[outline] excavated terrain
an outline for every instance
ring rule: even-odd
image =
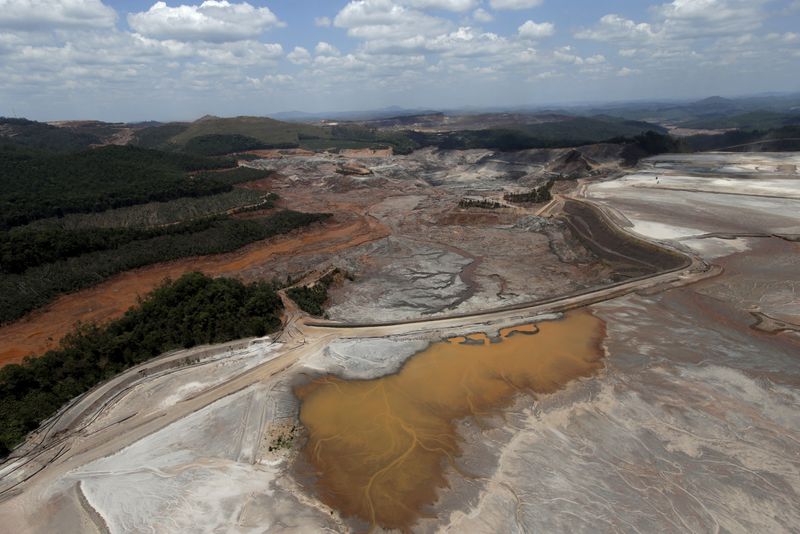
[[[487,209],[457,207],[464,194],[501,200],[504,192],[549,178],[540,154],[441,153],[426,151],[406,157],[359,158],[371,174],[347,175],[335,172],[349,158],[304,154],[255,162],[278,172],[259,186],[276,189],[287,205],[336,213],[337,225],[367,221],[378,231],[372,240],[327,251],[312,247],[247,265],[248,277],[337,266],[351,270],[356,278],[335,289],[329,315],[344,322],[311,321],[290,309],[285,329],[275,337],[164,355],[105,383],[50,421],[0,468],[0,523],[10,532],[139,532],[382,531],[392,528],[416,532],[795,532],[800,522],[800,414],[800,217],[800,154],[724,154],[665,156],[648,160],[627,174],[591,176],[576,183],[555,183],[562,191],[549,206],[512,206]],[[533,305],[502,308],[518,300],[549,296]]]
[[[233,253],[186,259],[154,265],[121,274],[91,288],[67,295],[13,323],[0,327],[0,365],[21,361],[27,354],[40,354],[53,346],[78,323],[103,322],[117,317],[168,277],[174,279],[191,270],[218,276],[233,276],[244,280],[297,278],[310,271],[338,267],[354,275],[354,280],[333,290],[329,317],[350,322],[375,322],[471,311],[526,302],[594,285],[613,278],[612,269],[579,243],[563,222],[536,217],[541,205],[515,206],[503,202],[503,193],[526,191],[557,175],[563,159],[575,160],[575,150],[533,150],[514,153],[494,153],[490,151],[438,151],[428,149],[406,156],[393,156],[386,151],[351,150],[336,154],[291,150],[255,151],[262,159],[245,164],[276,171],[272,176],[243,186],[262,191],[275,191],[282,197],[278,206],[301,211],[333,213],[333,219],[307,229],[253,244]],[[607,145],[581,148],[597,173],[616,169],[619,148]],[[504,203],[502,209],[458,208],[462,197],[492,198]],[[553,190],[574,187],[574,181],[557,182]]]
[[[484,150],[444,151],[426,149],[407,156],[360,154],[359,165],[371,172],[367,175],[340,174],[341,169],[351,164],[348,157],[328,155],[288,156],[257,161],[248,164],[276,171],[268,182],[286,204],[313,211],[362,214],[390,230],[387,236],[330,256],[296,257],[274,263],[263,275],[293,272],[326,264],[351,272],[355,279],[331,291],[330,319],[353,323],[369,323],[462,313],[528,302],[601,284],[614,277],[613,267],[591,252],[563,221],[537,216],[543,205],[513,205],[502,200],[505,193],[527,191],[556,175],[551,166],[573,150],[535,150],[504,154]],[[463,198],[488,199],[501,205],[497,208],[458,207]],[[613,169],[616,163],[603,145],[594,149]],[[604,168],[595,162],[597,173]]]

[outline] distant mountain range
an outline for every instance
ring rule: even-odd
[[[577,106],[560,108],[470,109],[452,110],[409,109],[394,106],[373,110],[325,113],[289,112],[275,114],[270,117],[222,117],[205,116],[193,122],[173,122],[107,123],[91,120],[44,123],[14,118],[0,118],[0,141],[39,149],[66,152],[108,144],[127,145],[207,155],[225,154],[256,149],[298,147],[313,150],[326,149],[392,147],[396,152],[405,153],[420,146],[439,145],[456,147],[491,146],[545,146],[562,143],[566,146],[583,142],[597,142],[618,137],[630,137],[649,131],[663,133],[668,129],[765,131],[800,126],[800,94],[785,95],[762,95],[739,98],[711,97],[696,101],[640,102]],[[451,136],[444,135],[459,132],[485,132]]]
[[[393,106],[383,108],[370,110],[335,112],[324,112],[314,113],[299,111],[289,111],[270,114],[269,117],[279,120],[294,122],[312,122],[324,120],[355,121],[373,120],[418,115],[423,115],[439,113],[439,110],[425,109],[411,109]]]

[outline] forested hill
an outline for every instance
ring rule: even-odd
[[[231,186],[210,180],[197,180],[188,175],[190,171],[230,167],[235,165],[235,161],[222,158],[208,158],[177,153],[169,153],[129,146],[109,146],[66,154],[37,151],[6,143],[0,145],[0,229],[28,223],[38,219],[71,213],[94,212],[158,200],[162,201],[189,196],[203,196],[230,190]]]
[[[22,118],[14,118],[0,117],[0,144],[11,142],[19,146],[37,149],[61,152],[67,152],[85,149],[100,142],[100,138],[88,133],[76,132],[70,129],[57,127],[44,123],[29,120]]]
[[[194,256],[231,252],[248,244],[303,227],[326,218],[325,214],[309,214],[276,209],[277,196],[269,191],[235,188],[238,183],[265,178],[271,172],[236,166],[236,160],[225,157],[209,157],[126,146],[111,145],[65,153],[33,149],[6,141],[0,143],[0,324],[10,322],[64,294],[94,285],[118,273],[156,263]],[[245,220],[234,217],[242,211],[259,212]]]

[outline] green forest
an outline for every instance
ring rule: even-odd
[[[269,171],[237,167],[235,160],[164,152],[131,146],[108,146],[68,153],[30,149],[17,144],[16,140],[0,145],[0,324],[12,321],[66,293],[94,285],[115,274],[146,265],[190,256],[229,252],[248,244],[316,222],[326,216],[288,211],[272,212],[260,218],[241,220],[230,217],[236,212],[273,208],[277,195],[234,188],[234,184],[269,177]],[[19,125],[21,135],[41,130],[49,135],[53,127],[29,121]]]
[[[268,334],[279,329],[282,305],[274,286],[263,282],[245,285],[238,281],[225,278],[212,279],[199,273],[190,273],[173,282],[166,282],[120,318],[104,326],[88,325],[79,328],[63,340],[60,347],[36,358],[28,358],[21,364],[11,364],[0,369],[0,456],[4,456],[30,432],[67,402],[98,384],[129,368],[170,350]]]
[[[55,126],[22,118],[14,118],[0,117],[0,131],[7,129],[13,132],[13,142],[18,146],[33,149],[60,152],[66,152],[84,150],[95,144],[100,142],[100,138],[90,133],[78,133],[68,129]]]
[[[302,310],[311,315],[319,317],[324,316],[324,305],[328,299],[328,291],[337,278],[342,273],[339,269],[335,269],[310,286],[305,286],[293,287],[287,290],[287,294],[298,306]],[[344,274],[345,278],[352,279],[349,274]]]
[[[189,171],[227,168],[235,166],[235,162],[227,158],[209,158],[150,150],[129,146],[109,146],[68,154],[38,152],[7,144],[0,146],[0,229],[21,225],[38,219],[78,212],[95,212],[154,201],[163,201],[183,197],[205,196],[230,190],[232,185],[212,180],[194,178]]]
[[[0,323],[12,321],[49,302],[59,295],[94,285],[115,274],[150,264],[193,256],[230,252],[250,243],[288,232],[324,219],[328,214],[310,214],[285,210],[262,218],[243,220],[228,218],[218,218],[165,228],[159,231],[145,230],[115,230],[110,233],[104,230],[77,231],[79,235],[51,253],[49,257],[62,254],[56,261],[27,268],[23,272],[0,273]],[[46,244],[55,234],[42,232],[42,246],[26,251],[24,246],[9,247],[9,255],[4,257],[4,268],[19,270],[28,255],[41,262],[45,261]],[[96,236],[88,240],[80,240],[96,231]],[[87,246],[98,247],[92,252]]]

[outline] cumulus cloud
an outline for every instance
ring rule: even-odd
[[[638,70],[655,71],[670,69],[705,68],[748,63],[755,65],[765,62],[777,65],[785,61],[787,52],[778,48],[779,44],[790,45],[792,32],[756,36],[757,32],[769,17],[767,6],[771,0],[672,0],[650,8],[651,18],[646,21],[637,21],[618,14],[609,14],[602,17],[594,26],[576,31],[575,37],[619,46],[618,55],[636,61]],[[636,71],[628,68],[631,72],[621,69],[617,75],[628,76]]]
[[[339,56],[340,52],[337,48],[330,44],[326,42],[318,42],[315,48],[315,54],[319,56]]]
[[[590,56],[586,58],[585,59],[585,63],[591,65],[596,65],[601,64],[606,62],[606,59],[604,55],[600,54],[595,54],[597,55]]]
[[[518,10],[536,7],[542,4],[543,0],[490,0],[490,6],[496,10]]]
[[[203,44],[194,48],[194,54],[203,60],[222,65],[239,66],[261,65],[267,62],[273,62],[283,56],[283,49],[281,45],[276,43],[265,43],[249,40],[224,43],[211,45]]]
[[[291,52],[287,54],[287,59],[295,64],[301,65],[310,63],[311,59],[311,55],[307,49],[298,46],[294,48]]]
[[[575,35],[577,38],[601,41],[627,42],[636,41],[651,41],[658,37],[657,33],[649,23],[637,23],[633,21],[616,14],[610,14],[602,17],[597,25],[590,29],[579,30]]]
[[[489,32],[483,33],[469,27],[461,27],[457,31],[435,37],[426,44],[426,48],[430,51],[438,53],[444,56],[459,57],[494,56],[506,52],[510,43],[504,38]]]
[[[694,40],[709,37],[731,35],[745,33],[759,27],[767,15],[763,8],[767,0],[676,0],[657,6],[653,10],[654,22],[636,22],[617,14],[604,15],[594,27],[578,31],[575,35],[579,38],[603,41],[650,43],[660,41]]]
[[[280,44],[262,42],[265,31],[283,24],[263,0],[174,0],[127,3],[144,6],[129,15],[130,30],[116,27],[116,13],[101,0],[0,0],[0,107],[3,102],[31,102],[28,108],[43,116],[42,103],[64,101],[79,94],[94,117],[98,100],[106,98],[108,109],[117,109],[116,100],[127,95],[138,106],[145,95],[171,113],[186,94],[201,95],[217,105],[221,90],[235,96],[225,102],[275,102],[283,96],[292,108],[310,101],[332,102],[348,91],[361,106],[361,94],[374,89],[382,101],[404,91],[415,94],[436,94],[448,101],[461,95],[493,95],[508,90],[527,96],[525,83],[557,88],[560,82],[542,83],[537,80],[566,77],[559,87],[577,88],[580,79],[620,85],[619,77],[633,76],[636,83],[644,83],[660,75],[663,80],[674,80],[676,72],[709,76],[736,62],[736,72],[760,72],[793,82],[791,75],[799,54],[800,33],[779,17],[791,16],[788,0],[770,0],[780,8],[772,11],[773,20],[766,19],[768,0],[656,0],[643,19],[637,10],[606,15],[573,35],[590,42],[555,47],[546,39],[557,31],[552,22],[537,22],[533,14],[518,13],[514,27],[493,33],[481,28],[503,9],[530,9],[543,3],[537,0],[343,0],[336,15],[327,9],[308,15],[316,26],[332,29],[316,32],[340,46],[340,50],[324,40],[312,47],[291,46],[285,51]],[[276,98],[247,100],[246,96],[269,92]],[[333,35],[346,33],[353,41],[332,41]],[[453,94],[453,86],[465,87]]]
[[[85,29],[110,28],[114,26],[117,18],[116,11],[99,0],[0,0],[0,29],[5,28],[18,31],[36,31],[62,28],[71,29]]]
[[[767,0],[675,0],[657,7],[656,12],[664,21],[665,30],[670,36],[675,38],[700,37],[708,35],[728,35],[748,31],[759,27],[765,17],[763,7]]]
[[[274,13],[267,7],[257,8],[246,2],[240,3],[231,3],[226,0],[207,0],[198,5],[182,5],[175,7],[170,7],[163,1],[156,2],[148,11],[128,14],[128,22],[132,29],[143,35],[161,39],[171,39],[185,41],[225,42],[257,38],[268,29],[282,24]]]
[[[555,32],[555,26],[551,23],[547,22],[541,23],[537,23],[531,20],[528,20],[518,28],[518,33],[521,38],[534,40],[552,36]]]
[[[265,90],[273,89],[280,86],[287,86],[294,82],[294,78],[292,76],[284,74],[267,74],[260,78],[246,77],[247,81],[254,87],[260,89],[267,89]]]
[[[561,48],[554,51],[553,56],[556,61],[564,63],[571,63],[577,65],[583,65],[585,61],[583,58],[575,54],[570,46],[566,46]]]
[[[397,4],[390,0],[355,0],[348,3],[336,16],[334,20],[335,26],[346,29],[349,36],[367,39],[390,39],[405,38],[421,35],[439,34],[445,32],[451,25],[447,20],[429,15],[421,11]]]

